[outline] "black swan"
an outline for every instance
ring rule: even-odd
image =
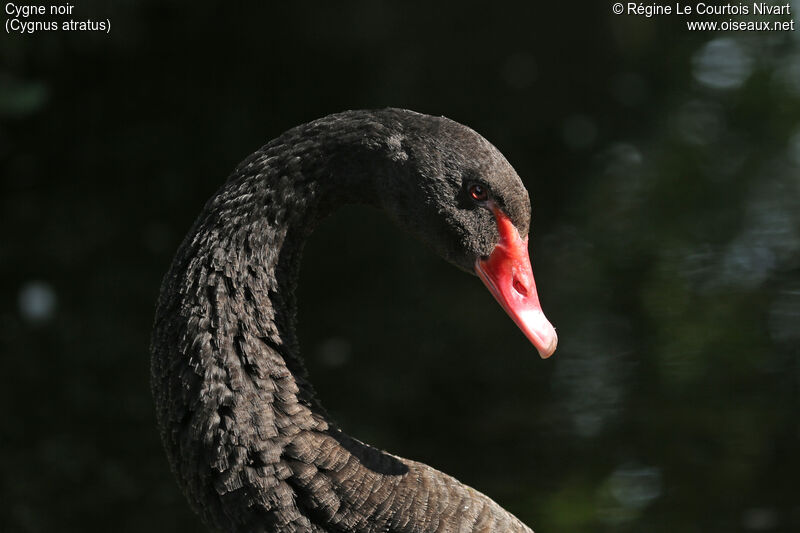
[[[291,129],[244,160],[206,205],[179,249],[161,287],[151,345],[152,387],[161,434],[172,469],[191,505],[209,527],[222,532],[531,532],[527,526],[484,495],[429,466],[385,453],[346,435],[331,421],[317,399],[301,362],[295,330],[296,304],[294,295],[303,245],[315,225],[340,204],[358,202],[380,207],[455,266],[478,275],[544,358],[555,350],[557,335],[540,308],[527,250],[530,204],[526,189],[510,164],[494,146],[472,130],[451,120],[395,109],[337,113]]]

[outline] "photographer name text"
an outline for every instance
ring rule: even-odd
[[[742,3],[732,4],[709,4],[701,2],[692,4],[686,4],[678,3],[672,4],[628,2],[623,9],[625,14],[649,17],[660,15],[706,15],[710,16],[729,15],[759,15],[766,16],[791,15],[791,7],[789,3],[779,5],[762,2],[749,4]],[[615,4],[616,7],[624,4]]]

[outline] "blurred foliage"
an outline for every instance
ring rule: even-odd
[[[542,303],[562,341],[555,357],[543,363],[477,281],[452,269],[374,212],[356,208],[334,215],[310,240],[302,275],[301,339],[316,388],[333,414],[353,435],[399,454],[430,463],[492,496],[540,532],[797,531],[800,527],[797,481],[800,466],[800,33],[689,33],[680,17],[615,17],[605,2],[539,4],[324,2],[271,5],[84,1],[75,7],[82,15],[113,20],[111,35],[51,33],[31,36],[3,35],[0,50],[0,259],[3,422],[0,426],[0,531],[197,531],[199,526],[178,491],[159,446],[148,385],[148,337],[159,282],[180,240],[206,200],[240,159],[287,128],[333,111],[392,105],[450,117],[476,128],[504,152],[526,182],[535,206],[531,250]]]

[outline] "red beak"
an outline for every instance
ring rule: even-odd
[[[536,348],[542,358],[548,358],[556,350],[557,338],[555,330],[545,316],[540,305],[527,248],[527,237],[523,240],[509,218],[497,206],[491,206],[496,218],[500,239],[498,243],[488,259],[477,259],[475,266],[475,271],[495,298]]]

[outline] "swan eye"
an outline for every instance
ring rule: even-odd
[[[481,202],[487,200],[488,196],[487,191],[485,187],[479,184],[472,184],[469,188],[469,195],[473,200]]]

